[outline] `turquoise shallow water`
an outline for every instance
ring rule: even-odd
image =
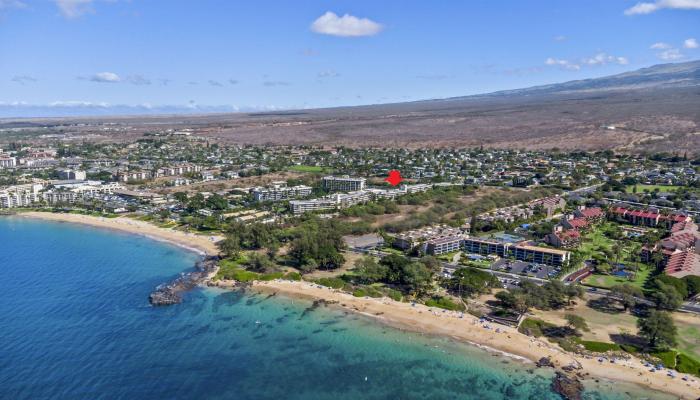
[[[309,302],[280,297],[198,289],[188,294],[183,305],[154,309],[148,305],[147,296],[155,286],[192,267],[197,255],[145,238],[86,227],[13,218],[0,218],[0,322],[0,399],[468,399],[559,399],[550,389],[550,375],[543,371],[532,373],[519,363],[444,339],[431,338],[383,327],[362,317],[325,307],[309,311]],[[626,393],[627,389],[607,384],[587,391],[587,399],[633,399],[660,396],[642,392]]]

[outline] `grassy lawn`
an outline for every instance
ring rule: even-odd
[[[677,349],[699,360],[700,360],[700,316],[682,313],[674,313],[674,321],[678,330],[678,342]]]
[[[592,230],[583,235],[583,239],[581,244],[579,248],[579,251],[586,254],[589,258],[594,253],[602,250],[603,249],[611,249],[615,241],[609,238],[604,235],[602,226],[600,227],[596,227]]]
[[[652,272],[652,268],[650,266],[640,263],[636,264],[640,266],[634,279],[630,280],[625,277],[610,275],[603,275],[595,274],[590,276],[581,282],[585,285],[602,288],[609,288],[615,285],[625,283],[629,283],[642,288],[649,276]],[[629,262],[625,263],[629,265]]]
[[[325,167],[320,166],[300,165],[295,165],[288,168],[291,171],[306,173],[331,173],[332,169]]]
[[[670,192],[675,191],[681,186],[669,185],[651,185],[640,184],[636,185],[630,185],[626,186],[626,193],[633,193],[634,187],[637,186],[637,193],[644,193],[645,191],[652,192],[657,189],[661,192]]]
[[[620,241],[623,246],[618,262],[628,265],[636,265],[638,270],[634,279],[630,280],[623,276],[595,274],[585,279],[582,284],[602,288],[609,288],[617,284],[626,283],[630,283],[642,288],[652,271],[651,267],[645,264],[633,261],[629,258],[632,254],[638,251],[634,242],[628,241]],[[609,221],[599,226],[594,227],[591,231],[584,234],[582,242],[578,249],[585,259],[591,259],[595,255],[605,255],[605,252],[610,252],[614,251],[617,241],[606,236],[604,232],[613,225]],[[617,260],[609,259],[608,262],[612,265]]]

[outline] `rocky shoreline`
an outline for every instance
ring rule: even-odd
[[[573,364],[565,366],[560,370],[557,370],[555,363],[551,359],[550,357],[543,357],[535,363],[538,368],[552,368],[556,370],[555,375],[552,379],[552,390],[560,395],[564,400],[582,400],[584,388],[579,375],[576,371],[582,368],[581,367]]]
[[[149,296],[149,301],[152,306],[160,306],[178,304],[182,302],[182,293],[190,290],[206,280],[212,274],[216,272],[219,260],[219,256],[208,256],[195,264],[195,271],[189,272],[180,276],[171,282],[159,285]]]

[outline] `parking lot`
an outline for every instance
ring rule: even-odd
[[[505,272],[543,279],[548,279],[556,276],[561,270],[557,267],[540,264],[531,263],[523,261],[511,261],[506,259],[502,259],[495,262],[492,266],[492,270]]]

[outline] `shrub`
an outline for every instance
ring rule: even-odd
[[[258,279],[260,275],[254,272],[248,271],[238,267],[231,267],[224,270],[222,268],[216,276],[222,279],[233,280],[240,282],[248,282],[253,281]]]
[[[401,301],[403,297],[401,292],[397,290],[392,289],[388,289],[386,292],[387,297],[388,297],[395,301]]]
[[[533,318],[527,318],[523,320],[518,329],[520,333],[523,333],[529,336],[533,336],[538,337],[544,336],[543,332],[547,329],[556,328],[556,325],[537,319]]]
[[[629,353],[634,354],[640,352],[641,350],[640,348],[634,345],[628,344],[621,344],[620,347],[623,350]]]
[[[300,281],[301,279],[302,278],[300,273],[296,272],[289,272],[283,276],[283,279],[295,281]]]
[[[375,288],[370,286],[366,286],[364,287],[360,287],[353,291],[353,296],[358,297],[368,297],[379,298],[384,296],[384,294]]]
[[[682,373],[687,373],[692,374],[696,376],[700,376],[700,362],[683,353],[678,353],[677,359],[676,370]]]
[[[260,275],[259,280],[265,281],[269,281],[282,278],[285,274],[282,272],[274,272],[276,273],[271,273]]]
[[[436,307],[453,311],[463,311],[465,308],[464,304],[456,303],[447,297],[440,297],[436,296],[427,300],[424,304],[430,307]]]
[[[346,283],[343,279],[335,277],[331,277],[329,278],[320,278],[314,281],[317,283],[317,284],[335,289],[341,289],[345,287]]]
[[[677,352],[673,350],[663,351],[650,353],[653,357],[658,358],[662,362],[665,367],[670,368],[675,368],[676,362]]]
[[[578,343],[584,346],[586,350],[599,353],[604,353],[610,351],[621,351],[622,349],[620,345],[614,343],[610,343],[594,341],[579,340]]]
[[[352,294],[356,297],[363,297],[367,296],[367,295],[366,291],[362,288],[357,288],[359,289],[354,290]]]

